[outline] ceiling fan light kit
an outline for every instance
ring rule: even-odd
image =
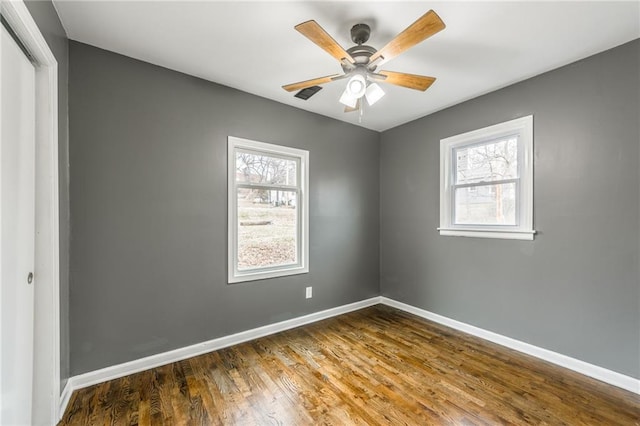
[[[350,81],[347,85],[347,87],[340,97],[339,102],[350,108],[349,113],[352,109],[357,110],[356,105],[358,101],[364,96],[371,107],[373,105],[378,101],[386,94],[381,87],[376,83],[369,83],[365,90],[354,90]],[[361,83],[361,78],[354,81],[363,88],[365,83]]]
[[[370,34],[370,27],[365,24],[356,24],[351,29],[351,39],[356,45],[346,50],[335,41],[315,20],[307,21],[293,27],[298,31],[339,61],[344,73],[299,82],[283,86],[286,91],[294,91],[347,78],[349,79],[345,90],[338,101],[345,105],[345,112],[362,110],[361,98],[364,96],[370,106],[380,100],[385,94],[383,90],[376,82],[382,82],[416,90],[425,91],[435,81],[434,77],[388,71],[375,72],[379,66],[445,28],[445,24],[432,9],[422,16],[398,35],[380,50],[364,44],[368,41]]]

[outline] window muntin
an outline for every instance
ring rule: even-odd
[[[229,282],[247,281],[308,272],[308,200],[307,196],[308,180],[308,152],[292,148],[229,137]]]
[[[440,219],[440,235],[451,235],[519,239],[533,239],[533,129],[533,116],[528,116],[441,140]]]

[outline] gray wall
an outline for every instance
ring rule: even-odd
[[[74,375],[379,295],[379,134],[268,100],[72,41],[70,45],[70,88],[69,93],[72,229],[70,311],[71,327],[71,371]],[[310,150],[310,273],[303,275],[230,285],[226,283],[226,150],[228,135]],[[305,300],[305,286],[314,286],[313,299]]]
[[[75,42],[70,43],[71,208],[74,237],[71,248],[71,371],[74,375],[380,294],[631,376],[640,378],[640,234],[639,40],[623,46],[379,134]],[[230,135],[297,147],[311,151],[311,272],[307,275],[231,285],[226,284],[226,137]],[[535,227],[539,232],[534,242],[441,237],[437,233],[439,139],[527,114],[535,115]],[[314,285],[314,299],[304,300],[304,286]]]
[[[68,127],[68,42],[66,33],[50,0],[44,1],[36,1],[28,0],[25,4],[48,44],[58,63],[58,111],[59,117],[58,126],[59,184],[60,279],[60,322],[61,354],[60,358],[61,390],[69,376],[69,240],[70,236],[69,193],[69,159],[68,150],[69,146]]]
[[[640,282],[639,147],[640,143],[639,118],[639,40],[382,133],[380,149],[381,215],[381,294],[427,310],[635,377],[640,379]],[[530,114],[534,114],[535,186],[534,221],[538,234],[534,242],[438,236],[436,228],[439,224],[439,139]]]

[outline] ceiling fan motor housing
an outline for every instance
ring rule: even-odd
[[[347,49],[347,53],[349,53],[355,62],[354,64],[344,63],[342,65],[343,70],[348,73],[359,66],[367,67],[371,72],[377,67],[373,66],[369,66],[369,59],[375,52],[376,54],[376,49],[370,46],[366,45],[357,45]]]
[[[355,25],[351,29],[351,38],[353,42],[359,45],[363,44],[367,42],[370,36],[371,31],[369,25],[360,23]]]

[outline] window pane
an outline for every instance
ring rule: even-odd
[[[272,266],[296,264],[298,260],[297,251],[297,193],[293,191],[260,190],[240,188],[238,192],[238,270],[247,270]]]
[[[488,185],[460,188],[456,188],[455,193],[455,205],[454,220],[455,224],[478,225],[516,225],[516,206],[515,202],[516,196],[516,183],[505,183],[507,184]]]
[[[487,143],[459,148],[454,149],[454,157],[456,161],[456,183],[461,184],[483,182],[489,182],[499,180],[517,178],[517,136],[492,141]]]
[[[295,160],[251,153],[248,152],[236,151],[236,181],[244,183],[264,183],[282,185],[296,185],[297,169],[297,165]]]

